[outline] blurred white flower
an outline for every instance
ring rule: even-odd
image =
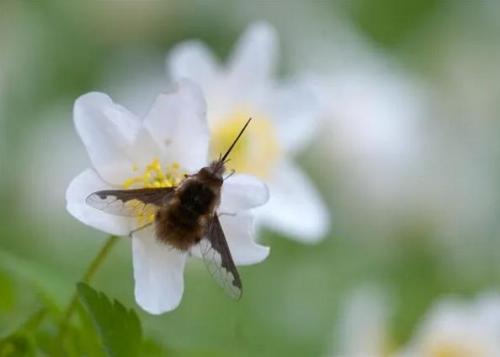
[[[413,212],[420,201],[417,196],[422,159],[422,140],[421,125],[426,113],[425,95],[416,82],[408,74],[390,67],[380,58],[378,62],[374,60],[370,65],[353,62],[342,70],[325,76],[322,82],[325,126],[318,155],[327,163],[337,179],[336,183],[340,188],[335,192],[337,200],[346,202],[344,207],[353,211],[345,217],[344,223],[354,217],[353,225],[362,230],[370,231],[372,236],[380,235],[385,236],[387,227],[395,227]],[[364,222],[361,228],[358,223],[360,219]]]
[[[467,302],[454,299],[447,299],[440,302],[429,312],[418,329],[416,334],[407,347],[399,356],[406,357],[489,357],[500,356],[500,295],[495,293],[489,293],[478,297],[475,301]]]
[[[108,233],[118,235],[128,235],[141,224],[137,218],[114,216],[91,207],[84,202],[90,194],[99,190],[111,188],[128,188],[132,184],[142,187],[158,184],[163,187],[175,185],[183,177],[183,173],[192,173],[207,165],[209,131],[205,115],[205,104],[201,91],[191,83],[181,82],[173,93],[159,95],[149,112],[142,120],[128,110],[112,101],[107,95],[95,92],[84,95],[77,100],[74,107],[74,118],[76,129],[88,152],[93,168],[85,170],[72,181],[66,193],[68,211],[81,222]],[[146,311],[157,314],[174,309],[180,302],[183,292],[183,272],[188,253],[173,249],[155,239],[152,229],[147,228],[132,234],[133,258],[136,302]],[[221,221],[231,253],[236,264],[254,264],[266,258],[269,252],[269,248],[255,244],[253,237],[253,218],[248,210],[264,203],[268,197],[265,185],[249,176],[234,175],[224,182],[220,209],[230,215],[222,215]],[[240,194],[252,192],[252,196]]]
[[[367,39],[353,24],[324,10],[324,4],[312,2],[302,2],[296,12],[315,20],[307,26],[299,27],[292,21],[287,21],[282,32],[288,36],[289,42],[294,41],[293,46],[289,46],[292,52],[288,59],[292,68],[307,69],[315,76],[313,89],[318,89],[317,96],[321,99],[322,109],[322,116],[326,119],[322,128],[323,149],[326,156],[334,157],[359,176],[369,185],[374,185],[370,180],[376,180],[385,173],[384,181],[385,189],[390,190],[392,185],[387,183],[395,174],[399,175],[412,163],[420,148],[419,126],[428,113],[427,86],[422,79],[410,73],[393,58]]]
[[[387,298],[383,292],[379,288],[372,286],[363,286],[354,290],[347,298],[342,306],[339,322],[338,331],[334,339],[334,344],[338,346],[331,348],[337,352],[329,354],[333,357],[377,357],[388,356],[389,340],[389,331],[388,326],[389,310],[388,312],[389,303]]]
[[[390,237],[390,230],[398,230],[416,210],[415,206],[420,204],[418,197],[421,176],[420,167],[424,159],[421,153],[422,139],[426,134],[421,124],[429,119],[428,85],[423,79],[405,70],[389,53],[385,53],[371,41],[345,17],[335,16],[324,2],[294,2],[290,16],[283,17],[282,8],[264,3],[244,5],[238,14],[239,18],[248,21],[255,16],[256,6],[278,27],[287,46],[287,68],[306,74],[311,87],[315,88],[323,108],[321,132],[317,138],[312,149],[318,171],[331,178],[324,193],[333,204],[338,230],[349,232],[351,236],[365,237]]]
[[[479,3],[472,16],[467,22],[462,20],[471,13],[468,4],[460,2],[446,8],[447,18],[435,18],[423,28],[421,36],[425,39],[423,53],[433,53],[427,60],[432,68],[432,82],[436,89],[433,99],[439,112],[426,123],[425,152],[427,160],[425,171],[420,176],[426,188],[417,194],[421,199],[421,206],[427,213],[430,221],[434,225],[439,244],[445,253],[443,257],[448,260],[445,265],[451,274],[457,274],[468,279],[483,279],[485,274],[489,274],[492,267],[497,267],[500,240],[496,239],[500,226],[498,218],[500,211],[500,202],[497,196],[500,173],[498,164],[500,149],[498,138],[500,111],[499,101],[500,81],[491,79],[500,77],[500,43],[493,33],[497,33],[500,28],[496,16],[500,3],[496,2]]]
[[[301,2],[296,4],[295,14],[311,19],[306,26],[296,26],[297,21],[280,21],[283,17],[278,6],[269,16],[278,24],[289,45],[287,60],[291,68],[310,71],[314,77],[313,83],[322,104],[322,129],[314,147],[314,152],[320,171],[334,178],[325,194],[336,206],[335,213],[340,224],[339,229],[348,231],[355,237],[388,237],[391,229],[399,229],[415,211],[415,206],[421,202],[415,198],[421,175],[423,136],[422,124],[429,119],[429,93],[427,83],[421,78],[409,72],[386,53],[367,39],[352,23],[325,10],[323,2]]]
[[[229,58],[225,66],[219,64],[209,49],[199,41],[189,41],[181,44],[172,50],[167,61],[167,71],[172,79],[188,78],[199,84],[204,92],[208,105],[208,117],[212,139],[211,156],[218,156],[247,118],[251,117],[255,119],[244,140],[234,152],[230,166],[237,171],[254,174],[265,180],[269,184],[271,195],[270,202],[258,210],[259,221],[272,228],[284,232],[294,239],[305,242],[315,242],[324,237],[329,227],[328,212],[320,196],[308,178],[293,160],[293,155],[303,149],[313,138],[318,126],[319,104],[307,81],[292,81],[277,84],[273,76],[276,65],[278,48],[276,31],[266,23],[257,23],[250,26],[242,36]]]
[[[420,94],[410,79],[394,69],[390,70],[381,66],[358,66],[352,68],[347,67],[340,73],[333,74],[325,84],[324,92],[325,114],[330,120],[331,132],[337,139],[328,141],[334,154],[344,157],[346,161],[353,162],[368,173],[374,170],[402,170],[415,156],[418,143],[416,135],[419,121],[422,116],[422,106],[420,102]]]

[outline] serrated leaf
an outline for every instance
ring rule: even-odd
[[[84,283],[79,283],[77,287],[79,296],[83,304],[89,313],[97,331],[104,349],[109,357],[132,357],[139,356],[142,338],[142,330],[140,322],[134,310],[125,308],[121,303],[116,300],[112,302],[103,292],[98,292]]]
[[[102,348],[102,344],[100,342],[100,338],[94,326],[94,323],[90,315],[82,304],[78,304],[77,311],[79,317],[80,323],[80,327],[78,337],[84,346],[84,350],[87,351],[89,356],[96,357],[105,357],[106,355]]]

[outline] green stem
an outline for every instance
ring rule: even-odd
[[[87,283],[89,283],[92,279],[102,264],[117,241],[118,237],[114,236],[110,236],[106,241],[96,256],[91,262],[87,268],[83,276],[80,281]],[[59,332],[57,340],[60,348],[62,348],[63,342],[68,329],[69,322],[77,306],[78,302],[78,295],[76,291],[72,297],[68,306],[65,311],[59,327]]]
[[[22,325],[21,329],[24,330],[29,331],[33,331],[37,329],[40,324],[41,324],[48,312],[47,308],[43,307],[30,316],[26,322]]]

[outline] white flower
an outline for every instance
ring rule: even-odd
[[[381,65],[357,66],[353,68],[344,68],[341,73],[336,73],[325,80],[323,93],[326,112],[331,126],[331,133],[337,139],[329,142],[334,152],[345,155],[345,159],[350,161],[369,172],[380,166],[380,170],[403,170],[415,157],[418,143],[417,130],[419,121],[423,116],[423,101],[417,85],[410,76],[394,68],[388,69]]]
[[[489,293],[481,296],[471,303],[454,299],[447,299],[440,302],[430,311],[419,328],[416,335],[407,348],[401,355],[407,357],[440,357],[444,356],[471,357],[487,357],[500,356],[500,294]]]
[[[333,340],[334,347],[329,355],[337,357],[381,357],[389,355],[389,348],[390,344],[388,323],[389,321],[389,300],[382,290],[376,286],[366,285],[357,288],[347,296],[342,306],[342,310],[340,314],[339,325]]]
[[[200,85],[207,99],[208,118],[213,140],[211,151],[213,158],[220,153],[248,117],[255,118],[243,141],[235,151],[230,166],[238,171],[254,174],[264,179],[269,185],[271,196],[269,203],[258,210],[259,221],[274,229],[285,232],[292,238],[306,242],[318,241],[326,234],[329,224],[328,212],[318,193],[307,177],[292,160],[293,156],[312,140],[317,128],[319,106],[308,84],[304,82],[275,83],[272,76],[275,69],[277,53],[277,37],[273,28],[262,22],[249,27],[239,41],[225,66],[219,64],[209,49],[200,42],[191,41],[178,45],[171,53],[167,62],[167,70],[173,79],[189,78]]]
[[[118,235],[127,235],[141,224],[139,219],[111,215],[90,207],[85,201],[89,194],[102,189],[135,187],[168,186],[179,182],[184,173],[192,173],[207,165],[209,134],[203,98],[198,88],[187,82],[180,82],[175,92],[159,95],[149,112],[142,120],[128,110],[112,101],[107,95],[100,93],[91,93],[84,95],[77,100],[74,107],[74,120],[76,128],[88,152],[93,167],[84,171],[71,182],[66,194],[68,212],[86,224],[108,233]],[[132,241],[136,301],[146,311],[157,314],[171,310],[178,306],[183,293],[183,272],[188,253],[173,249],[155,239],[152,229],[144,229],[133,234]],[[253,220],[249,210],[266,202],[269,197],[265,185],[250,176],[234,175],[224,182],[219,211],[228,214],[220,216],[231,253],[236,264],[254,264],[266,258],[269,252],[269,248],[256,244],[253,240]]]

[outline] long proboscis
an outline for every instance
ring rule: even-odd
[[[250,117],[245,124],[231,145],[226,152],[222,157],[220,160],[221,163],[224,163],[226,160],[228,156],[246,129],[252,119],[251,117]]]

